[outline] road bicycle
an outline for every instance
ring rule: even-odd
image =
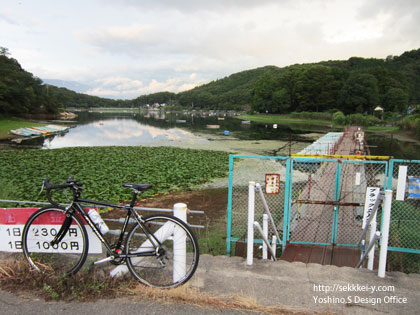
[[[89,249],[88,231],[100,240],[99,253],[105,247],[108,257],[93,262],[92,266],[103,263],[108,262],[118,265],[124,264],[135,278],[142,283],[149,286],[161,288],[172,288],[187,282],[193,275],[198,265],[199,259],[199,247],[196,237],[187,224],[174,216],[165,214],[159,214],[142,217],[134,209],[138,195],[151,188],[150,184],[124,184],[122,186],[133,189],[133,196],[130,205],[117,205],[107,202],[81,199],[82,184],[73,179],[69,178],[66,184],[58,185],[51,185],[47,179],[43,179],[43,185],[41,189],[46,188],[46,195],[51,205],[40,209],[31,215],[25,225],[22,236],[22,243],[24,255],[32,267],[40,272],[50,271],[67,275],[73,275],[80,270],[91,252],[95,252],[94,248]],[[112,244],[105,239],[102,232],[89,215],[85,207],[86,204],[97,205],[127,210],[127,214],[116,242]],[[51,190],[67,190],[72,190],[73,198],[68,206],[62,207],[51,198]],[[126,233],[128,226],[134,222],[132,228]]]

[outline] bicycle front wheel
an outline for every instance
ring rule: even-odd
[[[66,217],[65,210],[60,208],[47,208],[49,207],[38,210],[28,220],[23,231],[22,242],[24,254],[26,258],[33,268],[41,272],[53,272],[60,275],[71,275],[76,273],[82,266],[85,261],[88,254],[88,238],[86,230],[81,220],[78,216],[73,214],[70,227],[66,234],[58,244],[52,245],[51,243],[63,224]]]
[[[130,271],[136,279],[146,285],[161,288],[172,288],[181,285],[190,279],[194,273],[198,265],[199,257],[199,250],[198,243],[195,236],[189,227],[182,221],[170,215],[153,215],[144,218],[146,230],[141,225],[137,224],[130,230],[127,237],[125,250],[127,255],[127,265]],[[155,247],[155,240],[149,233],[153,235],[161,243],[161,247]]]

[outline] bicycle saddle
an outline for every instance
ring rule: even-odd
[[[141,192],[145,191],[153,187],[152,186],[151,184],[138,184],[126,183],[122,185],[124,186],[122,187],[126,187],[134,189]]]

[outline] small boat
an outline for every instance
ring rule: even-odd
[[[28,130],[27,130],[24,128],[18,128],[20,129],[10,130],[10,134],[11,133],[15,135],[22,136],[31,136],[32,134],[32,132]]]
[[[209,129],[219,129],[220,127],[220,125],[207,125],[206,127]]]
[[[218,120],[225,120],[225,118],[223,117],[218,117]]]
[[[62,126],[54,125],[46,125],[48,126],[20,128],[14,130],[10,130],[10,134],[11,133],[15,135],[27,137],[36,136],[46,136],[46,135],[62,133],[67,131],[71,128]]]
[[[252,122],[248,120],[249,121],[241,121],[241,124],[249,124]]]

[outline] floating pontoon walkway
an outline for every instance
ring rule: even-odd
[[[361,208],[354,206],[363,202],[366,185],[365,181],[355,189],[354,180],[358,171],[364,177],[364,167],[350,163],[341,163],[341,175],[338,179],[340,188],[339,205],[338,209],[336,200],[337,162],[323,162],[314,167],[315,173],[310,174],[308,182],[299,193],[299,198],[294,193],[291,215],[290,238],[280,259],[291,261],[298,261],[310,263],[330,264],[340,266],[355,266],[360,258],[360,250],[356,247],[343,247],[337,245],[344,244],[356,244],[361,234],[354,231],[361,231],[361,222],[357,212]],[[299,154],[319,155],[324,154],[349,155],[353,154],[359,145],[356,141],[354,135],[356,128],[350,128],[344,133],[331,133],[322,138]],[[335,218],[332,212],[339,209]],[[309,244],[321,244],[319,245],[307,245]]]

